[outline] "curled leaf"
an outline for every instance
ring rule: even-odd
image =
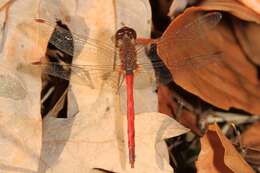
[[[216,124],[212,124],[214,125],[210,125],[208,130],[206,134],[201,138],[201,152],[199,156],[197,163],[196,161],[197,169],[198,173],[214,172],[215,173],[254,173],[254,171],[246,162],[242,157],[236,150],[230,141],[224,136],[219,128]]]

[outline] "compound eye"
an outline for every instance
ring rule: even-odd
[[[122,27],[124,28],[119,29],[116,34],[116,40],[120,40],[121,39],[125,36],[127,36],[131,39],[136,39],[137,36],[136,35],[135,29],[134,31],[132,28],[126,27]]]
[[[128,36],[133,39],[136,39],[137,37],[136,32],[134,30],[130,30],[132,31],[129,31]]]
[[[133,33],[130,31],[128,31],[127,34],[129,38],[133,39]]]
[[[124,34],[125,33],[121,31],[120,33],[120,31],[116,33],[116,40],[118,40],[122,39],[122,38]]]

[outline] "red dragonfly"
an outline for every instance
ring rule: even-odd
[[[169,62],[163,62],[157,59],[150,58],[151,63],[144,63],[145,46],[138,46],[139,41],[146,41],[150,44],[154,43],[158,46],[163,45],[172,44],[173,40],[176,47],[175,51],[191,48],[199,44],[207,41],[206,34],[220,22],[222,16],[221,13],[213,12],[204,15],[189,23],[180,29],[175,30],[170,37],[162,40],[158,39],[150,41],[143,39],[138,39],[135,29],[125,26],[117,30],[115,37],[115,45],[111,46],[111,44],[93,39],[76,33],[70,32],[61,27],[56,27],[57,36],[50,39],[50,43],[57,47],[59,49],[72,56],[74,55],[73,50],[64,43],[68,40],[73,40],[74,45],[77,45],[83,47],[87,45],[96,48],[96,50],[102,49],[103,54],[110,60],[113,59],[112,53],[119,55],[119,62],[115,57],[113,61],[105,61],[108,62],[113,62],[108,64],[79,64],[81,65],[73,64],[65,64],[49,62],[39,62],[38,64],[45,67],[43,72],[63,79],[70,80],[74,74],[88,85],[91,85],[89,74],[93,74],[98,71],[98,74],[104,75],[113,72],[118,72],[125,79],[127,88],[127,107],[128,129],[128,137],[129,161],[132,168],[134,167],[135,157],[135,138],[134,121],[135,117],[133,89],[134,83],[134,75],[139,76],[134,72],[138,71],[140,73],[159,70],[166,65],[168,69],[177,68],[174,70],[181,70],[186,66],[191,66],[194,68],[202,67],[206,64],[215,62],[220,60],[220,53],[215,51],[214,52],[210,51],[195,55],[193,54],[188,55],[181,61],[174,61],[174,56],[172,60],[166,60]],[[37,19],[35,20],[41,24],[47,24],[54,27],[56,25],[44,19]],[[118,87],[120,87],[121,79],[118,80]],[[103,60],[99,62],[104,62],[104,56],[102,56]]]

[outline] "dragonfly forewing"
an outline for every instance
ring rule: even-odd
[[[90,37],[86,34],[83,35],[66,29],[58,25],[54,22],[50,22],[50,21],[44,19],[39,18],[34,20],[39,23],[41,25],[46,25],[55,28],[53,33],[49,41],[49,42],[60,50],[72,56],[78,56],[83,49],[87,49],[86,50],[90,55],[91,51],[92,53],[96,53],[100,55],[104,58],[112,58],[110,57],[117,53],[116,47],[114,42],[112,38],[109,40],[102,40],[94,39]],[[69,44],[73,42],[73,45]]]

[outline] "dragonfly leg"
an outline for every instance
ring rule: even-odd
[[[137,38],[136,40],[136,44],[143,45],[156,44],[158,41],[158,39],[143,38]]]
[[[137,74],[141,72],[140,68],[140,64],[137,64],[136,69],[135,67],[134,73]]]
[[[125,78],[125,73],[124,75],[123,71],[120,70],[119,73],[118,80],[117,85],[118,83],[117,90],[116,94],[118,94],[121,87]],[[123,76],[123,77],[122,78],[122,76]]]
[[[32,62],[30,63],[33,65],[39,65],[43,63],[45,58],[46,57],[40,57],[39,60]]]

